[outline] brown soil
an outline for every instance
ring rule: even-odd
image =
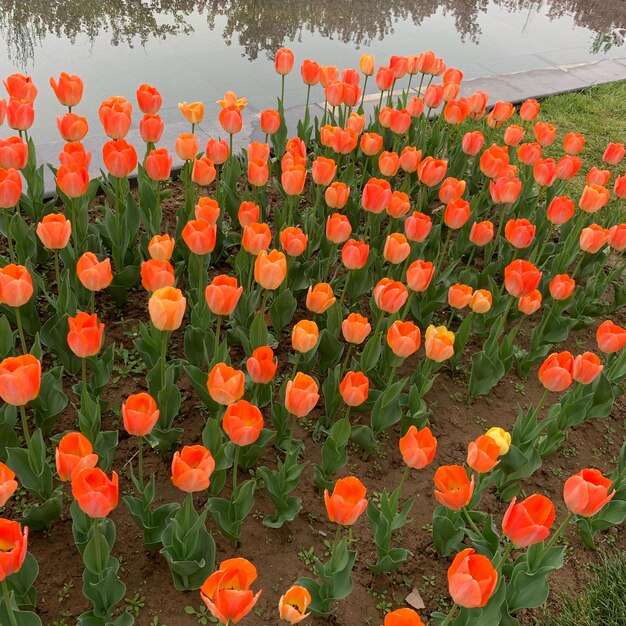
[[[416,497],[410,523],[405,527],[401,543],[415,555],[394,574],[373,576],[365,564],[376,554],[365,515],[352,530],[358,555],[352,595],[337,605],[336,617],[331,620],[309,619],[308,624],[332,623],[337,626],[378,625],[383,621],[383,608],[400,608],[413,586],[418,589],[427,607],[419,612],[423,619],[449,602],[446,574],[451,558],[439,559],[433,551],[429,525],[436,502],[433,496],[433,475],[438,465],[464,462],[468,443],[494,424],[508,429],[513,425],[519,405],[524,409],[538,400],[543,391],[534,369],[526,382],[510,372],[489,395],[468,408],[463,401],[469,372],[469,347],[462,367],[454,372],[444,366],[426,399],[432,414],[429,422],[440,443],[434,464],[420,472],[412,471],[403,495]],[[221,537],[211,520],[208,524],[217,541],[217,562],[235,555],[246,557],[256,565],[260,576],[253,587],[264,590],[256,609],[241,623],[257,626],[277,624],[277,599],[299,577],[311,573],[298,553],[313,548],[320,557],[326,550],[323,542],[334,535],[335,528],[328,522],[322,496],[313,485],[313,468],[308,465],[296,494],[304,500],[300,517],[277,531],[263,526],[261,519],[272,511],[272,504],[263,492],[257,492],[253,512],[246,521],[239,550]],[[126,598],[141,597],[144,603],[135,622],[140,626],[194,626],[207,623],[185,612],[187,605],[199,611],[203,605],[198,592],[175,592],[166,562],[159,554],[147,554],[142,548],[142,536],[120,500],[120,505],[111,515],[117,527],[117,542],[113,553],[122,560],[121,577],[127,587]],[[72,539],[68,489],[63,517],[55,522],[48,533],[32,533],[29,546],[39,563],[38,612],[45,626],[69,626],[88,605],[81,592],[83,565]],[[610,473],[625,433],[626,401],[621,396],[608,419],[588,422],[572,433],[564,448],[523,484],[526,493],[541,492],[554,499],[561,519],[565,513],[561,495],[564,479],[584,467],[595,467]],[[119,406],[128,395],[144,389],[144,374],[128,375],[115,370],[116,381],[102,393],[110,408],[103,417],[103,429],[120,428],[120,440],[114,467],[120,475],[120,495],[132,492],[127,465],[136,453],[136,442],[120,427]],[[369,494],[397,487],[404,469],[397,448],[399,427],[391,431],[382,451],[364,462],[358,449],[350,452],[349,464],[339,475],[351,473],[363,479]],[[108,301],[107,295],[97,297],[106,327],[106,340],[132,351],[132,331],[138,323],[148,321],[146,293],[140,287],[122,308]],[[566,593],[581,591],[589,574],[589,564],[598,561],[599,553],[584,548],[573,526],[566,533],[573,550],[569,551],[565,567],[551,576],[551,605]],[[183,376],[179,382],[183,399],[176,425],[184,427],[183,444],[198,443],[208,413],[197,399],[189,381]],[[156,474],[158,503],[182,501],[182,494],[170,483],[169,461],[150,451],[145,462],[146,472]],[[594,348],[595,327],[572,335],[565,346],[577,353]],[[296,433],[306,444],[305,460],[317,462],[320,449],[305,429]],[[485,494],[483,509],[493,513],[499,523],[506,506],[491,494]],[[58,432],[76,428],[75,408],[71,403],[55,427]],[[626,537],[612,528],[599,541],[626,549]],[[165,221],[171,224],[173,209],[181,197],[180,187],[174,185],[172,199],[164,203]],[[182,354],[182,328],[173,335],[169,354]],[[535,624],[539,613],[528,612],[520,617],[524,625]],[[286,352],[278,353],[282,374],[290,372]],[[259,462],[271,466],[276,464],[271,446]],[[404,367],[408,373],[423,356],[423,351],[407,360]],[[70,380],[65,381],[70,403],[78,401],[72,394]],[[206,496],[199,494],[195,500],[197,508],[204,505]],[[524,328],[521,336],[528,336],[530,328]],[[313,420],[323,412],[319,406]]]

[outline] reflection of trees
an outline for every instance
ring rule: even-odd
[[[395,23],[400,20],[413,22],[417,26],[439,10],[452,17],[460,37],[477,43],[480,37],[479,16],[493,4],[509,11],[545,11],[552,20],[571,14],[577,24],[597,33],[593,51],[606,50],[617,42],[610,34],[614,27],[626,26],[626,0],[438,0],[395,0],[391,3],[384,3],[379,0],[105,0],[0,0],[0,34],[7,44],[9,58],[23,64],[32,58],[35,48],[48,33],[74,41],[79,34],[92,40],[101,33],[109,33],[112,45],[128,45],[143,44],[151,38],[161,38],[193,31],[187,18],[193,13],[205,16],[209,27],[214,27],[217,19],[225,20],[223,35],[227,43],[237,42],[251,60],[264,52],[269,55],[287,41],[300,38],[305,32],[316,32],[326,37],[363,46],[392,32]]]

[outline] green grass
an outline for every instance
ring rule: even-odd
[[[559,608],[546,614],[540,622],[541,626],[623,626],[626,622],[626,554],[618,552],[612,552],[605,555],[604,562],[595,568],[595,577],[587,583],[584,590],[575,596],[568,596],[563,599]]]

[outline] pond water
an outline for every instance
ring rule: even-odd
[[[178,121],[177,101],[203,100],[207,105],[207,116],[213,113],[212,103],[229,88],[247,97],[254,110],[274,106],[280,83],[269,60],[282,44],[293,48],[298,64],[305,57],[341,67],[358,66],[359,55],[366,50],[376,56],[378,62],[387,62],[390,54],[415,54],[433,48],[450,65],[459,67],[470,77],[580,62],[604,56],[626,56],[626,0],[422,0],[314,0],[50,0],[0,0],[0,76],[19,71],[31,74],[39,88],[34,135],[39,143],[57,139],[53,114],[62,112],[48,85],[49,77],[64,71],[80,74],[85,82],[85,97],[77,112],[87,116],[95,133],[101,132],[96,115],[98,104],[109,95],[122,95],[134,101],[134,90],[142,81],[156,85],[164,95],[166,121]],[[287,80],[286,105],[303,104],[305,93],[297,71]]]

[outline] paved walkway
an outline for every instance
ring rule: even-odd
[[[540,98],[572,91],[579,91],[595,85],[626,79],[626,56],[570,65],[565,65],[506,74],[493,75],[464,80],[461,84],[460,96],[467,96],[477,90],[481,90],[489,94],[490,104],[500,101],[520,102],[528,98]],[[264,136],[259,127],[259,111],[250,106],[245,110],[243,130],[235,136],[234,145],[236,150],[242,149],[251,141],[264,141]],[[179,169],[182,164],[174,152],[174,143],[180,133],[190,131],[188,122],[167,123],[159,146],[168,148],[174,156],[174,169]],[[84,143],[87,149],[92,151],[91,171],[94,173],[104,168],[100,148],[108,139],[105,135],[92,133],[85,138]],[[203,150],[206,139],[224,135],[215,115],[196,127]],[[58,164],[58,153],[62,150],[63,141],[37,145],[38,161]],[[304,118],[305,106],[289,107],[285,113],[289,134],[295,135],[298,120]],[[145,148],[136,125],[129,132],[127,140],[137,148],[138,154],[142,159]],[[379,92],[364,97],[365,114],[371,116],[379,100]],[[54,180],[50,171],[46,169],[45,189],[48,196],[55,192]],[[310,104],[312,117],[321,117],[324,107],[323,103]],[[416,95],[419,90],[412,88]]]

